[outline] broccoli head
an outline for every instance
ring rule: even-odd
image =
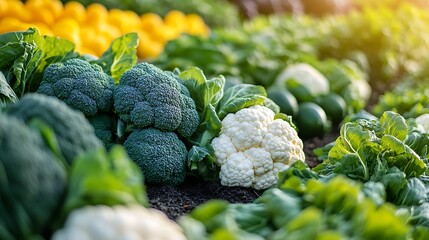
[[[113,79],[103,71],[101,67],[95,64],[91,64],[87,61],[75,58],[76,59],[70,59],[63,63],[55,63],[48,66],[44,73],[42,81],[37,92],[51,96],[55,96],[63,101],[72,108],[82,112],[87,116],[93,116],[100,112],[108,112],[111,110],[113,103],[113,88],[115,87]]]
[[[30,239],[32,235],[41,234],[50,223],[56,213],[64,195],[67,185],[67,175],[65,169],[60,162],[49,149],[39,133],[30,129],[21,120],[1,114],[0,119],[0,230],[0,239]]]
[[[116,119],[107,114],[97,114],[96,116],[90,117],[87,118],[89,122],[93,127],[95,131],[95,135],[100,139],[106,148],[107,149],[109,149],[116,141],[115,136],[116,124]]]
[[[67,162],[71,163],[78,154],[96,149],[103,146],[101,142],[94,133],[94,129],[82,113],[72,109],[63,102],[56,98],[34,93],[25,94],[17,103],[11,105],[6,109],[6,113],[11,116],[18,118],[27,123],[31,122],[34,119],[40,119],[52,129],[57,139],[62,154]]]
[[[153,127],[165,131],[176,131],[181,135],[188,138],[197,128],[199,124],[199,119],[193,99],[189,95],[185,86],[178,82],[174,76],[148,63],[143,62],[138,64],[123,74],[117,87],[114,94],[114,108],[118,114],[120,119],[127,123],[131,123],[140,128]]]
[[[124,142],[124,146],[128,154],[133,161],[137,163],[141,169],[145,178],[146,182],[171,185],[176,185],[181,183],[184,181],[186,174],[186,161],[188,152],[184,144],[174,132],[164,132],[154,128],[148,128],[144,129],[138,129],[133,131]]]

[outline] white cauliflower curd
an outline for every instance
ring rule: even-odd
[[[222,185],[229,186],[233,186],[252,187],[256,189],[265,189],[271,187],[276,184],[279,172],[287,169],[293,162],[306,160],[303,150],[303,143],[296,131],[288,122],[281,119],[274,119],[275,113],[266,107],[258,105],[243,109],[233,114],[229,114],[222,120],[222,127],[220,135],[212,140],[212,145],[214,149],[216,158],[216,162],[221,168],[219,177]]]
[[[173,221],[167,218],[165,214],[158,210],[144,207],[139,205],[129,206],[117,205],[112,207],[101,205],[88,206],[75,210],[69,215],[63,228],[54,233],[52,240],[186,240],[181,228]]]

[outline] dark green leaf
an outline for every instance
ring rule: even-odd
[[[384,135],[381,139],[381,143],[384,149],[389,149],[382,155],[385,160],[389,166],[396,166],[408,176],[419,176],[426,171],[427,167],[424,161],[408,146],[395,137],[390,135]]]
[[[19,99],[18,98],[13,90],[9,85],[5,77],[1,71],[0,72],[0,102],[3,103],[15,102]]]
[[[251,233],[255,233],[261,236],[267,237],[272,231],[269,227],[269,216],[268,211],[265,204],[260,204],[254,203],[242,204],[238,203],[236,204],[232,204],[227,211],[231,211],[239,228]]]
[[[416,178],[410,178],[407,183],[401,190],[398,194],[397,198],[395,200],[395,204],[399,206],[406,206],[419,205],[423,203],[424,202],[428,202],[429,198],[428,197],[429,191],[425,185],[420,179]]]
[[[281,228],[291,220],[299,215],[302,208],[301,201],[298,196],[283,191],[277,188],[272,188],[265,191],[262,196],[258,198],[254,203],[265,204],[268,212],[272,219],[273,224],[277,228]]]
[[[208,105],[216,106],[216,105],[223,95],[223,90],[225,83],[225,77],[221,76],[208,80],[206,78],[202,70],[196,67],[192,67],[184,71],[179,74],[179,78],[183,80],[183,84],[187,87],[189,91],[191,96],[195,101],[197,110],[201,118],[206,109]]]
[[[279,114],[280,112],[280,108],[274,101],[269,98],[266,98],[263,103],[262,105],[268,108],[274,112],[275,114]]]
[[[266,92],[264,87],[250,84],[239,84],[227,89],[218,104],[216,108],[218,115],[221,120],[229,113],[234,113],[242,109],[255,105],[260,105],[265,101],[266,97]]]
[[[366,182],[362,187],[361,189],[365,196],[370,199],[378,206],[379,206],[385,203],[386,201],[386,193],[385,188],[383,184],[379,182],[375,182],[371,181],[370,182]]]
[[[70,174],[69,187],[62,212],[65,217],[73,209],[89,205],[97,205],[99,204],[112,206],[118,204],[124,205],[129,204],[140,204],[147,205],[147,202],[142,173],[138,166],[130,159],[124,149],[121,146],[117,145],[112,147],[108,154],[104,148],[97,149],[97,151],[86,153],[77,157],[74,161]]]
[[[219,167],[217,165],[215,161],[215,156],[213,146],[209,145],[202,147],[194,145],[190,150],[188,154],[188,168],[191,170],[191,174],[196,171],[196,174],[204,179],[209,180],[218,180],[219,171]]]

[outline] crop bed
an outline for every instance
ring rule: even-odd
[[[365,4],[347,13],[317,17],[309,15],[264,15],[241,21],[232,29],[202,13],[180,8],[172,11],[132,12],[97,4],[41,0],[0,0],[0,240],[31,239],[71,240],[78,239],[131,239],[217,240],[221,239],[274,240],[292,239],[429,240],[429,66],[429,12],[408,2],[388,1],[380,5]],[[42,14],[34,14],[44,9],[50,9]]]
[[[179,217],[188,213],[197,206],[210,200],[217,199],[225,200],[231,203],[250,203],[262,194],[263,191],[259,191],[251,188],[235,187],[229,187],[223,186],[218,182],[202,182],[201,180],[191,177],[187,177],[184,182],[178,186],[169,186],[148,184],[146,187],[150,206],[162,211],[171,219],[175,220]],[[314,155],[313,149],[324,146],[324,145],[333,141],[338,137],[338,131],[334,131],[325,135],[321,138],[317,137],[304,141],[304,151],[306,155],[306,163],[312,167],[318,164],[318,161]]]

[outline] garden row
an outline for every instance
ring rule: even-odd
[[[397,9],[369,9],[344,15],[315,19],[305,16],[260,17],[244,23],[240,29],[213,29],[208,38],[186,35],[167,43],[164,52],[151,62],[138,61],[139,33],[126,33],[114,39],[99,58],[76,52],[76,45],[68,40],[40,34],[36,28],[0,35],[0,238],[5,239],[116,239],[120,238],[207,239],[425,239],[429,237],[428,179],[429,109],[427,71],[427,13],[407,4]],[[215,199],[198,207],[173,223],[164,214],[149,208],[144,184],[180,185],[189,175],[203,181],[217,181],[227,187],[250,187],[263,193],[251,203],[229,203]],[[311,169],[305,163],[303,140],[337,130],[339,134],[335,141],[314,151],[321,164]],[[371,100],[371,92],[381,96]],[[368,108],[368,101],[376,104]]]

